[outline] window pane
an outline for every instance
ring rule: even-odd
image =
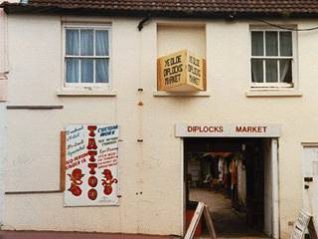
[[[266,32],[266,55],[269,56],[278,56],[278,41],[277,32]]]
[[[96,55],[99,56],[108,56],[109,54],[109,46],[108,35],[108,31],[104,30],[100,30],[96,31]]]
[[[79,81],[79,60],[77,59],[66,59],[66,82],[69,83],[78,83]]]
[[[281,56],[292,56],[292,33],[290,32],[280,32],[280,52]]]
[[[263,56],[264,54],[263,37],[263,32],[252,32],[252,55],[255,56]]]
[[[280,82],[288,83],[292,83],[292,64],[291,60],[287,59],[288,60],[280,60]]]
[[[94,67],[94,60],[90,59],[82,59],[81,62],[81,82],[84,83],[93,83],[94,81],[93,71]]]
[[[108,59],[100,59],[96,60],[96,82],[99,83],[107,83],[109,82],[108,71],[109,67],[109,63]]]
[[[67,29],[66,32],[66,54],[69,55],[79,55],[79,31],[77,30],[73,30]]]
[[[277,72],[277,60],[266,60],[266,82],[278,82],[277,75],[278,75]]]
[[[92,56],[94,53],[94,31],[92,30],[81,30],[81,55],[84,56]]]
[[[256,59],[252,59],[252,82],[256,82],[257,83],[265,81],[263,79],[263,60]]]

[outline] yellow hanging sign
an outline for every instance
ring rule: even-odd
[[[157,69],[158,91],[174,91],[178,92],[191,91],[201,91],[205,90],[206,76],[206,64],[205,59],[197,57],[193,54],[187,50],[184,50],[162,57],[157,60]]]

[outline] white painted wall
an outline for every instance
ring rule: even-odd
[[[195,54],[199,57],[205,58],[206,54],[206,38],[205,25],[199,23],[195,24],[186,23],[172,24],[168,22],[163,22],[157,25],[157,47],[158,57],[165,56],[178,51],[186,49]],[[174,39],[178,39],[177,41]]]
[[[7,96],[7,88],[8,84],[6,74],[7,70],[8,72],[7,64],[7,60],[6,41],[6,16],[3,10],[4,9],[0,9],[0,102],[2,102],[6,100]]]
[[[67,124],[80,123],[108,123],[115,122],[120,125],[120,184],[122,196],[119,207],[63,208],[63,193],[6,195],[5,228],[24,230],[71,230],[164,234],[181,234],[182,199],[182,157],[180,151],[180,139],[174,138],[174,124],[179,123],[245,123],[282,124],[282,136],[279,141],[280,220],[281,238],[289,237],[288,221],[293,221],[302,203],[301,141],[313,142],[318,140],[317,112],[318,88],[318,58],[316,57],[318,36],[316,32],[298,34],[299,90],[303,93],[303,97],[270,97],[250,98],[245,95],[249,88],[250,76],[250,45],[249,22],[244,21],[232,22],[213,20],[206,22],[205,47],[200,45],[198,49],[205,49],[209,97],[156,97],[152,94],[156,89],[156,60],[161,43],[156,41],[168,36],[157,37],[157,21],[153,20],[147,23],[142,31],[138,33],[137,26],[140,19],[110,19],[96,18],[95,22],[100,20],[112,22],[112,63],[113,89],[117,91],[116,97],[59,97],[56,92],[61,88],[62,75],[62,37],[61,18],[57,16],[27,16],[9,15],[10,84],[9,89],[9,105],[64,105],[64,110],[46,111],[8,110],[8,171],[6,191],[45,190],[59,189],[59,133]],[[189,29],[189,37],[183,32],[182,39],[176,34],[171,34],[171,41],[175,47],[179,41],[185,42],[188,37],[191,43],[193,30]],[[315,21],[296,21],[282,23],[299,24],[300,29],[315,26]],[[138,143],[136,138],[143,138],[144,143]],[[138,101],[145,103],[143,107],[137,106]],[[142,94],[136,90],[143,87]]]
[[[5,103],[7,96],[7,80],[6,73],[7,69],[6,38],[6,19],[4,11],[0,8],[0,227],[3,223],[4,215],[4,183],[5,177],[6,155],[7,150],[6,143],[6,135],[7,137],[6,130],[6,103]]]
[[[6,119],[6,104],[2,102],[0,102],[0,226],[3,225],[4,221],[4,216],[5,210],[4,212],[5,202],[5,197],[4,193],[5,189],[5,182],[4,184],[5,179],[6,169],[5,171],[6,165],[7,142]]]

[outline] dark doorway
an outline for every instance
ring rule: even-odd
[[[266,152],[265,140],[254,138],[184,138],[184,154],[185,166],[184,170],[186,190],[186,202],[188,218],[192,216],[188,214],[195,209],[197,201],[202,201],[208,205],[210,210],[216,231],[219,236],[241,237],[244,236],[264,236],[264,197],[264,181],[265,169],[264,164]],[[204,223],[201,226],[201,232],[196,232],[202,236],[205,232]]]

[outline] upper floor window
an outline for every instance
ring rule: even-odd
[[[294,83],[293,70],[294,61],[293,32],[286,30],[251,30],[252,46],[251,67],[252,81],[252,87],[293,87]]]
[[[110,61],[110,28],[98,26],[96,27],[85,26],[81,27],[77,26],[65,26],[65,80],[66,86],[107,86],[110,81],[109,71]]]

